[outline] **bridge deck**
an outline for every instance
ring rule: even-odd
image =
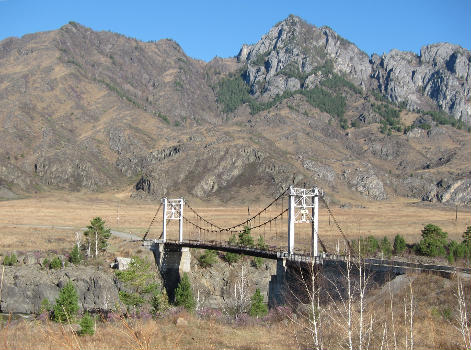
[[[251,247],[231,245],[217,241],[200,241],[196,240],[172,241],[166,240],[165,245],[170,248],[176,248],[183,247],[215,250],[224,252],[228,252],[276,260],[283,257],[289,261],[307,263],[313,263],[313,258],[308,254],[301,252],[289,255],[288,252],[280,251],[275,247],[269,247],[265,250]],[[427,271],[451,274],[457,272],[471,275],[471,268],[456,267],[444,265],[424,264],[385,259],[364,258],[362,262],[366,268],[396,271],[397,273],[416,272],[423,272]],[[318,257],[314,257],[314,263],[318,264],[331,263],[346,263],[347,256],[340,255],[324,254]],[[144,246],[150,246],[165,243],[161,240],[155,240],[151,241],[144,241]]]

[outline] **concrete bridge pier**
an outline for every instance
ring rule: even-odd
[[[156,243],[158,244],[153,244],[151,249],[153,252],[155,260],[163,279],[165,288],[170,301],[174,301],[175,295],[175,290],[180,280],[184,273],[191,273],[191,257],[190,248],[186,247],[178,247],[166,245],[163,243]]]
[[[286,258],[278,258],[276,268],[276,274],[271,276],[271,279],[269,283],[268,298],[268,304],[270,308],[286,304],[285,303],[286,276],[287,267],[286,266],[287,261]]]

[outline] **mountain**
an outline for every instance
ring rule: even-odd
[[[394,50],[386,55],[370,57],[329,28],[312,26],[295,16],[290,16],[275,26],[254,45],[244,45],[235,58],[216,58],[207,63],[189,58],[173,40],[143,42],[111,32],[96,32],[73,21],[55,31],[26,35],[21,38],[7,38],[0,43],[0,197],[13,197],[18,194],[59,189],[73,191],[85,190],[104,191],[133,188],[133,196],[158,198],[163,195],[180,195],[218,201],[255,201],[278,192],[290,183],[320,185],[334,199],[351,201],[364,197],[375,200],[404,196],[456,204],[471,204],[470,163],[468,153],[471,143],[470,130],[469,51],[447,43],[425,46],[420,56]]]

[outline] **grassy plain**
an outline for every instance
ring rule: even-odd
[[[0,202],[0,253],[7,251],[52,250],[70,249],[75,239],[75,233],[86,226],[93,217],[100,216],[105,220],[108,226],[117,231],[129,232],[143,237],[160,204],[156,201],[141,201],[130,199],[128,193],[91,194],[87,193],[57,193],[39,194],[29,198]],[[448,232],[450,238],[459,240],[466,227],[471,224],[471,212],[465,208],[458,208],[458,219],[455,221],[455,208],[402,199],[392,201],[358,203],[358,207],[342,208],[337,205],[331,205],[331,209],[340,226],[349,239],[371,235],[381,238],[385,236],[391,239],[397,234],[402,234],[409,243],[415,242],[420,239],[421,229],[428,223],[436,224]],[[220,227],[228,227],[242,222],[248,218],[248,208],[252,216],[264,207],[264,203],[258,206],[231,207],[199,204],[191,204],[198,213]],[[321,205],[319,216],[319,234],[329,251],[333,251],[339,241],[341,250],[343,246],[342,237],[325,207]],[[267,244],[282,246],[287,242],[287,214],[282,218],[252,232],[255,237],[264,236]],[[228,232],[223,233],[203,234],[185,222],[184,237],[227,240],[229,236]],[[297,245],[307,249],[310,237],[310,224],[297,224],[295,228]],[[262,223],[286,209],[287,200],[284,204],[269,208],[260,218],[252,222],[252,226]],[[156,238],[161,234],[162,218],[162,211],[160,211],[149,233],[149,238]],[[205,227],[210,227],[196,217],[191,210],[185,209],[185,215],[190,221]],[[176,239],[178,226],[176,220],[169,223],[169,237]]]

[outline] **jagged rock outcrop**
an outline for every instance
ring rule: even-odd
[[[471,205],[471,179],[467,178],[463,178],[458,180],[442,179],[425,194],[422,199],[427,201],[434,202],[438,201],[444,203],[459,205]]]
[[[402,52],[398,50],[392,50],[381,57],[373,55],[371,60],[373,67],[372,76],[377,80],[379,89],[391,100],[395,102],[405,102],[410,109],[424,109],[430,105],[430,101],[434,101],[439,108],[451,114],[457,119],[461,119],[469,124],[471,120],[470,86],[471,58],[471,52],[456,45],[445,43],[438,43],[422,47],[419,55],[409,52]]]
[[[344,170],[342,175],[346,182],[354,189],[366,197],[375,200],[384,200],[388,198],[388,196],[386,192],[382,181],[377,175],[375,171],[371,166],[367,165],[367,166],[359,168],[353,168],[349,167],[345,170]]]
[[[5,267],[2,295],[1,296],[0,311],[4,313],[39,313],[42,300],[47,299],[52,306],[59,294],[59,290],[69,281],[72,281],[77,290],[79,298],[79,306],[81,310],[106,311],[110,311],[117,305],[119,305],[118,286],[112,275],[98,269],[83,266],[77,267],[68,267],[58,270],[47,270],[43,269],[38,265],[21,266]]]
[[[334,71],[348,75],[352,81],[363,88],[369,87],[371,69],[368,56],[354,45],[341,37],[328,27],[322,27],[318,28],[310,25],[297,16],[290,15],[287,19],[277,24],[254,45],[243,45],[237,57],[240,62],[244,62],[248,64],[246,79],[251,88],[252,95],[268,97],[273,97],[281,94],[285,91],[293,91],[299,89],[304,84],[309,87],[314,87],[318,74],[315,68],[324,65],[328,61],[333,62]]]
[[[254,45],[243,45],[238,55],[238,60],[248,64],[245,77],[253,95],[271,98],[286,91],[294,91],[300,88],[314,88],[322,78],[316,68],[332,61],[334,71],[346,76],[349,80],[365,90],[378,89],[393,102],[399,103],[404,102],[409,109],[429,109],[434,105],[455,117],[469,123],[471,122],[471,111],[469,79],[471,70],[471,52],[459,46],[447,43],[438,43],[422,47],[420,55],[410,52],[404,52],[394,49],[381,56],[374,54],[370,58],[353,44],[341,37],[330,28],[311,26],[298,17],[292,15],[276,25]]]

